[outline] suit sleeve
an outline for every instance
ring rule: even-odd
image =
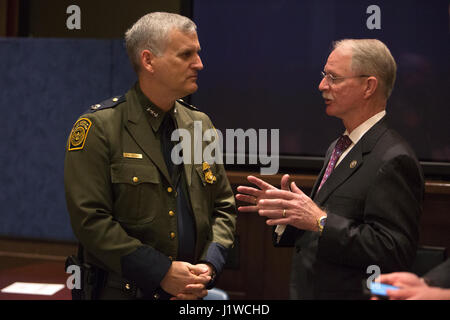
[[[102,122],[98,116],[88,115],[92,124],[87,134],[83,148],[78,150],[66,150],[64,177],[66,200],[74,233],[84,248],[98,260],[107,270],[126,277],[130,280],[135,280],[140,287],[153,291],[158,286],[171,264],[170,260],[162,254],[149,246],[144,245],[137,239],[129,236],[119,223],[113,217],[113,194],[111,183],[109,151],[110,152],[109,142]]]
[[[293,247],[298,236],[301,236],[304,232],[305,231],[301,230],[289,225],[287,225],[284,231],[281,236],[277,236],[279,235],[275,232],[275,227],[273,228],[272,233],[272,242],[275,247]]]
[[[416,252],[418,237],[418,228],[423,196],[423,180],[421,172],[416,163],[410,156],[398,156],[387,162],[380,168],[375,180],[369,190],[360,217],[350,218],[335,214],[331,211],[327,212],[328,216],[324,230],[319,240],[318,255],[322,258],[338,264],[351,266],[372,265],[378,265],[383,273],[409,269]]]
[[[450,288],[450,259],[447,259],[447,260],[434,268],[424,275],[423,278],[426,279],[427,283],[432,286],[435,286],[443,288]]]

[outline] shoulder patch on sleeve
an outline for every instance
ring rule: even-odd
[[[91,120],[87,118],[80,118],[74,125],[70,135],[69,142],[68,150],[70,151],[83,149],[89,130],[92,124]]]
[[[100,103],[92,105],[88,111],[90,113],[109,108],[112,108],[125,101],[126,100],[125,95],[121,95],[123,96],[116,96],[103,101]]]
[[[199,111],[201,111],[198,108],[190,104],[189,104],[183,100],[181,99],[177,99],[177,103],[178,102],[184,106],[192,110]]]

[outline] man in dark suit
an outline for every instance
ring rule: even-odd
[[[280,246],[295,245],[291,274],[290,295],[292,299],[364,299],[362,284],[369,275],[367,271],[369,266],[378,266],[382,273],[408,269],[413,261],[417,247],[424,184],[422,171],[414,153],[403,139],[389,127],[386,117],[386,105],[395,81],[396,63],[389,50],[381,41],[370,39],[359,40],[347,39],[336,42],[324,68],[319,88],[325,101],[327,114],[341,119],[346,130],[342,136],[331,144],[326,154],[324,166],[312,190],[311,198],[305,195],[293,182],[289,184],[289,175],[282,176],[280,191],[257,177],[248,176],[248,180],[259,188],[239,186],[237,199],[253,205],[238,208],[242,212],[258,211],[259,215],[269,218],[266,224],[275,226],[274,243]]]

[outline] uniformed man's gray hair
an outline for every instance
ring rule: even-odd
[[[161,56],[164,52],[169,38],[169,34],[172,29],[177,29],[186,33],[195,32],[197,27],[193,21],[186,17],[177,14],[164,12],[153,12],[141,17],[125,34],[125,38],[127,53],[136,72],[138,72],[140,68],[140,55],[142,51],[147,49],[157,56]]]
[[[393,89],[396,77],[397,65],[390,51],[384,43],[376,39],[345,39],[333,42],[333,49],[344,47],[350,48],[352,51],[352,70],[358,74],[371,75],[375,76],[378,80],[383,93],[386,99],[388,99]]]

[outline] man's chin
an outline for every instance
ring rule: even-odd
[[[330,106],[327,106],[325,111],[328,116],[337,118],[341,120],[343,120],[344,114],[341,112],[339,112],[339,109],[334,108]]]
[[[195,83],[194,83],[190,85],[186,88],[185,92],[186,92],[185,96],[195,93],[198,89],[198,85]]]
[[[325,111],[328,116],[335,116],[333,107],[329,105],[326,105],[326,107]]]

